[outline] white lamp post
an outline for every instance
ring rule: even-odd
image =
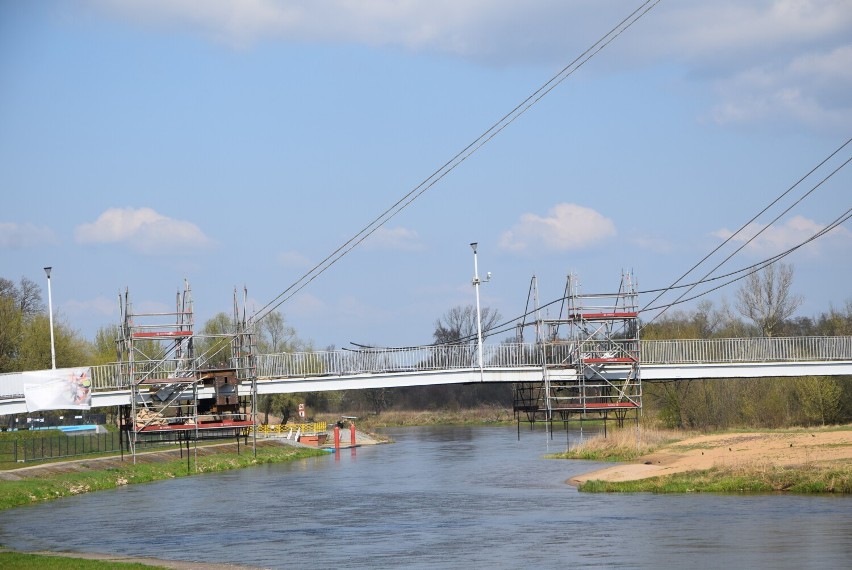
[[[44,270],[47,276],[48,284],[49,319],[50,327],[51,355],[52,369],[56,370],[56,360],[54,340],[54,332],[52,310],[52,300],[50,276],[52,267],[45,267]]]
[[[480,381],[484,382],[483,358],[481,320],[479,287],[481,282],[478,275],[477,249],[478,243],[474,242],[469,244],[473,250],[474,258],[474,276],[472,283],[475,289],[476,302],[477,322],[478,348],[478,360],[480,372]]]

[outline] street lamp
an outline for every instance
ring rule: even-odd
[[[477,325],[478,349],[478,360],[480,372],[480,381],[484,382],[483,356],[480,301],[479,287],[481,283],[478,274],[477,249],[478,243],[473,242],[469,244],[473,251],[474,257],[474,276],[472,283],[475,289],[476,299]],[[490,279],[490,272],[487,277],[486,282]]]
[[[50,276],[52,267],[45,267],[44,270],[47,276],[48,286],[49,317],[50,329],[51,353],[52,370],[56,370],[56,360],[54,340],[53,315],[52,314],[52,300]]]

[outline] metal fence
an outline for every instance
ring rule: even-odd
[[[121,450],[121,434],[117,432],[86,434],[67,436],[59,434],[0,441],[0,463],[22,463],[36,461],[75,457],[100,453],[117,452]]]
[[[115,431],[104,433],[70,435],[58,434],[41,434],[37,436],[23,436],[19,438],[0,440],[0,466],[10,467],[14,464],[80,457],[102,453],[115,454],[122,450],[122,437],[124,438],[123,449],[129,454],[127,434]],[[161,431],[160,432],[141,434],[136,443],[136,452],[170,449],[183,445],[190,439],[196,438],[194,433]],[[232,439],[247,441],[251,428],[240,427],[231,429],[198,431],[198,441],[206,441]],[[31,432],[23,431],[23,435]]]
[[[405,372],[473,368],[478,367],[478,354],[476,345],[445,345],[403,348],[352,350],[304,353],[287,353],[258,356],[258,376],[264,378],[318,376],[322,375],[339,376],[359,374]],[[534,345],[524,344],[483,345],[483,365],[490,368],[523,367],[540,365],[539,349]]]
[[[782,337],[776,338],[691,339],[685,340],[665,340],[643,341],[641,345],[641,362],[647,364],[735,363],[762,362],[795,362],[852,360],[852,337]]]

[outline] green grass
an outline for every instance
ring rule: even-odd
[[[811,465],[795,468],[790,468],[759,466],[728,468],[715,468],[707,470],[682,473],[634,481],[610,482],[592,480],[578,486],[580,492],[603,493],[617,492],[624,493],[646,492],[655,493],[770,493],[781,492],[797,494],[852,494],[852,465]]]
[[[154,568],[165,568],[161,566],[153,566],[144,564],[95,560],[79,558],[52,556],[12,552],[0,552],[0,568],[7,570],[128,570],[150,570]]]
[[[199,456],[196,463],[187,470],[187,459],[178,459],[157,463],[122,463],[120,467],[93,468],[86,471],[45,475],[21,480],[3,481],[0,485],[0,510],[17,507],[83,493],[116,488],[123,485],[143,483],[197,474],[237,469],[267,463],[275,463],[317,456],[327,455],[325,451],[274,445],[257,448],[257,457],[248,449],[239,454],[228,452]]]

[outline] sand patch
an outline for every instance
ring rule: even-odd
[[[852,462],[852,430],[824,431],[803,429],[798,431],[734,433],[698,436],[667,445],[655,452],[641,457],[630,463],[616,465],[572,478],[569,482],[576,485],[590,480],[619,481],[629,481],[690,471],[706,470],[714,467],[769,466],[780,466],[791,467],[810,464],[823,464],[833,462]]]

